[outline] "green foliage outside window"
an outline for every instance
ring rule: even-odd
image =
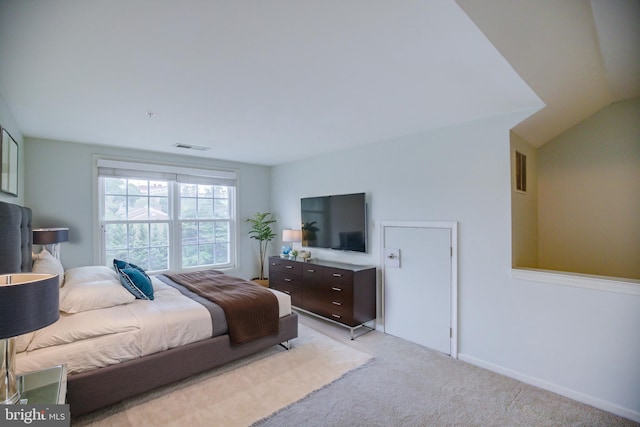
[[[123,259],[151,271],[170,269],[171,239],[173,224],[179,228],[182,263],[182,268],[206,265],[217,265],[231,263],[231,234],[230,223],[231,219],[230,188],[225,186],[180,183],[177,187],[175,202],[177,206],[178,218],[177,222],[172,220],[170,212],[170,194],[169,187],[175,183],[159,180],[104,177],[103,200],[104,205],[103,222],[105,241],[106,264],[110,265],[113,258]]]

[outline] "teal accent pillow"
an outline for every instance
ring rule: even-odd
[[[126,268],[128,265],[129,264],[125,261],[120,260],[116,259],[113,259],[113,265],[116,272],[120,269],[122,268]]]
[[[131,264],[120,260],[114,259],[113,263],[116,271],[118,272],[121,284],[137,299],[154,300],[154,291],[151,280],[144,270],[134,264]]]
[[[154,300],[153,288],[150,279],[137,269],[135,268],[124,268],[119,271],[121,279],[121,281],[126,289],[130,292],[138,299]]]

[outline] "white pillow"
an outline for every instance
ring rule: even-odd
[[[135,297],[120,285],[117,273],[105,266],[91,266],[87,267],[80,267],[71,269],[66,272],[65,282],[64,286],[60,289],[60,310],[67,313],[74,313],[111,307],[135,301]]]
[[[68,269],[65,274],[65,283],[82,282],[105,281],[111,280],[119,284],[119,274],[113,269],[106,266],[82,266]]]
[[[59,286],[63,286],[64,281],[65,277],[64,269],[60,261],[53,256],[47,250],[43,248],[40,253],[36,254],[32,268],[32,273],[45,274],[54,274],[58,275],[59,279]]]

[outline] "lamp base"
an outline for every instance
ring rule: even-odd
[[[46,248],[49,253],[55,258],[60,261],[60,244],[58,243],[54,243],[52,244],[43,245],[43,248]]]
[[[20,398],[20,394],[17,385],[17,378],[15,372],[15,361],[16,355],[15,338],[9,338],[0,340],[0,355],[1,359],[0,374],[0,400],[1,404],[15,404],[19,402]]]

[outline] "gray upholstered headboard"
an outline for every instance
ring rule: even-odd
[[[31,209],[0,201],[0,274],[5,274],[31,271],[32,261],[32,214]]]

